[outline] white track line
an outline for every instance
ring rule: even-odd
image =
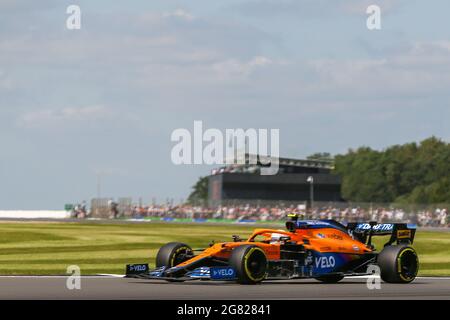
[[[0,275],[0,278],[66,278],[70,276],[70,275],[64,276],[66,275]],[[99,274],[95,275],[90,275],[82,276],[82,278],[100,279],[109,278],[124,278],[125,276],[126,275],[114,274]],[[416,277],[416,279],[441,280],[450,280],[450,277]],[[344,278],[346,279],[366,279],[370,276],[364,275],[362,276],[350,276]],[[380,277],[376,275],[375,275],[374,277]]]
[[[0,279],[3,278],[23,278],[21,279],[30,278],[37,278],[35,279],[42,278],[42,279],[49,278],[66,278],[72,275],[0,275]],[[102,279],[116,277],[125,277],[122,275],[114,275],[100,274],[98,275],[84,275],[86,276],[81,275],[82,278],[98,279]]]
[[[418,276],[420,277],[416,277],[416,279],[420,279],[437,280],[450,280],[450,277],[437,277],[429,276],[431,277]],[[362,279],[369,278],[369,276],[367,275],[364,275],[360,276],[348,276],[344,278],[346,279]],[[381,278],[379,277],[381,276],[377,275],[372,276],[375,278]],[[371,275],[370,277],[372,277]]]

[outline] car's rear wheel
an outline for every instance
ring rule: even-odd
[[[160,248],[157,254],[156,259],[156,267],[161,267],[165,266],[170,268],[175,266],[189,259],[193,256],[193,252],[191,248],[187,245],[183,243],[172,242],[166,244]]]
[[[260,282],[265,279],[266,275],[267,265],[267,259],[264,250],[257,246],[253,245],[244,245],[234,248],[228,261],[230,265],[236,270],[237,279],[238,283],[245,284],[255,284]]]
[[[389,283],[408,283],[414,280],[418,272],[419,266],[419,260],[416,252],[411,246],[394,245],[392,246],[386,246],[380,253],[377,258],[377,263],[380,268],[382,280]]]
[[[323,275],[325,276],[316,277],[315,279],[322,282],[327,283],[336,283],[340,281],[345,277],[341,275]]]

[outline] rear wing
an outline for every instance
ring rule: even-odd
[[[398,244],[413,244],[415,234],[417,227],[415,224],[399,223],[379,223],[371,221],[372,222],[360,223],[348,223],[347,226],[349,233],[355,237],[360,241],[366,243],[371,244],[371,237],[374,236],[391,235],[390,239],[384,246],[391,245],[395,242]]]

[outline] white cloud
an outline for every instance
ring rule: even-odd
[[[163,14],[163,17],[168,18],[176,18],[181,19],[187,21],[191,21],[195,19],[195,18],[193,15],[186,11],[182,9],[176,9],[175,11],[166,13]]]
[[[345,12],[358,15],[366,15],[366,9],[371,5],[375,5],[379,6],[383,14],[389,13],[395,10],[408,3],[404,0],[345,0],[341,0],[339,1],[341,9]],[[411,0],[408,1],[411,3]]]
[[[72,124],[75,122],[94,121],[108,118],[112,116],[112,112],[103,106],[89,106],[76,108],[71,107],[59,109],[50,109],[28,112],[19,116],[17,123],[18,127],[31,128],[35,128],[44,127],[49,128],[57,126],[58,127]]]
[[[400,101],[406,101],[419,96],[425,97],[446,94],[450,85],[450,44],[446,42],[416,42],[404,50],[395,52],[378,59],[320,59],[309,61],[307,65],[314,75],[316,80],[311,83],[309,94],[317,95],[334,94],[340,97],[346,96],[349,101],[362,98],[368,101],[382,97]]]
[[[394,11],[406,4],[410,3],[411,0],[357,0],[268,0],[250,0],[230,6],[235,10],[248,16],[261,17],[280,15],[290,16],[294,18],[308,19],[315,18],[328,19],[332,17],[338,16],[343,13],[353,15],[366,15],[366,10],[369,5],[375,4],[379,6],[384,14]]]
[[[245,77],[251,74],[255,70],[269,65],[273,63],[271,59],[263,56],[257,56],[246,62],[243,62],[235,59],[231,59],[215,63],[212,66],[213,70],[217,72],[221,77],[239,76],[243,76]]]
[[[13,88],[13,84],[11,80],[8,76],[4,71],[0,69],[0,89],[9,90]]]
[[[9,13],[13,11],[34,11],[38,10],[43,11],[56,7],[59,2],[58,0],[47,0],[33,1],[31,2],[27,0],[2,0],[0,3],[0,14],[3,12],[7,12]]]
[[[410,64],[419,63],[431,63],[429,64],[440,63],[450,60],[450,41],[433,41],[425,42],[421,41],[412,43],[407,54],[407,58],[406,63]]]

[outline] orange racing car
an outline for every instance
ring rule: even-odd
[[[230,280],[245,284],[254,284],[266,280],[274,280],[304,278],[314,278],[322,282],[335,283],[347,276],[368,275],[378,271],[385,282],[396,283],[408,283],[414,280],[418,271],[419,265],[417,253],[411,246],[414,240],[416,226],[403,223],[385,223],[379,224],[375,222],[341,224],[333,220],[299,220],[297,216],[291,216],[290,221],[286,222],[286,230],[266,229],[256,229],[248,239],[244,240],[237,236],[233,236],[233,241],[213,244],[205,249],[194,250],[184,243],[172,242],[161,247],[156,256],[156,269],[150,270],[148,264],[131,264],[126,266],[126,276],[129,277],[175,281],[198,280]],[[379,253],[372,244],[372,236],[390,235],[389,240]]]

